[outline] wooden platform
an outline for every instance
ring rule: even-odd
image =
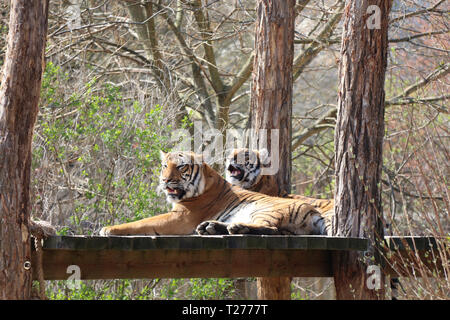
[[[385,237],[386,250],[385,257],[385,273],[395,277],[399,276],[408,277],[422,277],[426,276],[435,277],[445,277],[445,271],[443,267],[442,259],[446,260],[447,264],[450,257],[449,247],[448,246],[449,242],[447,241],[445,246],[444,241],[437,242],[434,237],[427,237],[411,236],[409,237]],[[440,254],[445,252],[446,254],[443,256]]]
[[[67,272],[69,265],[77,265],[81,271],[81,279],[156,278],[200,278],[223,277],[233,278],[240,277],[277,277],[281,276],[302,277],[332,277],[331,266],[331,252],[350,250],[364,251],[367,247],[367,239],[355,238],[343,238],[319,236],[257,236],[247,235],[201,236],[130,236],[124,237],[56,236],[48,238],[43,244],[44,254],[43,259],[44,277],[48,280],[65,280],[72,274]],[[407,238],[391,237],[386,240],[388,247],[400,251],[405,250],[409,243],[418,250],[430,250],[436,243],[427,238]],[[34,257],[32,263],[36,263]]]

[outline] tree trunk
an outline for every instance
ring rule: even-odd
[[[257,278],[257,295],[259,300],[290,300],[291,296],[291,277],[271,277],[269,278]]]
[[[31,295],[32,272],[30,268],[31,254],[29,226],[31,205],[29,193],[31,160],[31,148],[33,129],[37,115],[40,92],[47,27],[48,0],[37,0],[33,1],[17,0],[11,2],[8,43],[3,70],[0,91],[0,299],[29,299]]]
[[[368,252],[337,252],[333,259],[333,265],[337,299],[384,299],[384,283],[377,245],[383,236],[380,178],[382,165],[382,147],[384,131],[384,104],[385,100],[384,83],[387,62],[388,34],[388,24],[391,0],[380,0],[370,1],[377,8],[369,7],[369,0],[360,1],[348,1],[345,8],[343,34],[341,49],[339,96],[337,121],[335,135],[336,181],[335,204],[335,216],[333,228],[333,235],[344,237],[367,237],[370,243]]]
[[[278,161],[278,172],[275,173],[282,192],[290,193],[291,165],[291,127],[292,105],[292,87],[293,83],[292,72],[294,49],[294,30],[295,14],[294,10],[295,0],[258,0],[257,5],[257,14],[255,38],[255,56],[254,60],[251,105],[251,117],[252,141],[258,141],[258,145],[261,146],[260,135],[261,129],[267,129],[267,148],[271,155],[272,161]],[[290,278],[257,278],[259,299],[290,299]],[[272,140],[271,129],[279,129],[279,139],[276,144]],[[274,150],[278,144],[278,150]]]

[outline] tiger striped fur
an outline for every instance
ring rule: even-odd
[[[191,234],[195,232],[202,235],[229,234],[327,234],[326,224],[320,213],[311,205],[303,201],[295,199],[273,197],[243,189],[230,184],[208,165],[204,162],[201,156],[188,152],[177,152],[165,153],[161,152],[162,168],[160,179],[160,186],[173,207],[171,212],[129,223],[106,227],[101,230],[100,235],[121,235],[144,234],[148,235],[173,234]]]
[[[331,226],[334,215],[334,199],[317,199],[299,195],[282,193],[273,175],[263,175],[262,170],[267,161],[268,153],[266,149],[249,151],[251,150],[244,148],[232,150],[227,158],[225,167],[225,171],[226,180],[233,185],[238,186],[251,191],[258,192],[273,196],[278,196],[296,199],[300,200],[312,205],[316,209],[322,213],[328,231],[328,235],[331,235]],[[398,278],[390,278],[391,290],[391,296],[392,300],[397,300],[398,294],[398,288],[401,284]]]
[[[247,190],[261,193],[272,196],[278,196],[286,198],[296,199],[312,205],[316,209],[322,213],[328,224],[327,229],[331,230],[331,224],[334,213],[334,199],[318,199],[300,195],[283,193],[278,184],[274,175],[264,175],[263,170],[268,159],[268,153],[266,149],[258,150],[250,150],[246,148],[240,148],[232,150],[227,158],[225,167],[225,171],[226,180],[233,185],[242,187]]]

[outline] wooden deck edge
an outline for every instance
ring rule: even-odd
[[[67,280],[72,274],[73,270],[79,270],[81,279],[131,279],[154,278],[196,278],[277,277],[332,277],[331,255],[340,251],[351,250],[365,250],[367,246],[367,239],[352,239],[316,236],[262,236],[235,235],[231,236],[191,236],[101,237],[77,236],[54,236],[44,241],[43,260],[44,277],[48,280]],[[435,252],[437,244],[435,239],[428,237],[386,237],[385,274],[397,277],[426,276],[443,276],[442,264]],[[36,265],[35,251],[33,251],[32,266]]]
[[[366,250],[367,246],[367,239],[361,238],[346,238],[319,236],[280,236],[258,235],[238,235],[206,236],[191,235],[187,236],[112,236],[108,237],[94,236],[54,236],[50,237],[44,241],[43,249],[86,250],[156,250],[162,249],[171,250],[189,249],[196,250],[202,250],[209,249],[213,250],[232,249],[268,249],[323,250]]]
[[[43,253],[43,259],[44,279],[49,280],[67,280],[75,269],[80,271],[81,280],[94,279],[134,279],[157,278],[227,278],[250,277],[280,277],[284,276],[307,277],[331,277],[331,250],[305,250],[247,249],[164,250],[78,250],[46,249]],[[32,265],[36,263],[35,252],[33,256]]]

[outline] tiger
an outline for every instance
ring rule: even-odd
[[[334,214],[334,199],[317,199],[294,194],[288,194],[282,191],[279,186],[274,175],[263,175],[262,171],[269,161],[267,149],[255,150],[250,150],[246,148],[238,148],[232,150],[227,157],[225,165],[225,176],[227,181],[233,185],[242,187],[244,189],[262,193],[273,196],[278,196],[296,199],[309,203],[317,210],[321,213],[327,226],[328,235],[331,235],[331,227]],[[403,288],[398,278],[391,278],[390,282],[392,293],[391,300],[397,300],[398,294],[398,287]]]
[[[190,152],[161,152],[161,171],[159,188],[164,192],[167,202],[171,204],[172,208],[169,212],[133,222],[105,227],[100,230],[100,235],[183,235],[192,234],[207,235],[230,234],[263,234],[274,235],[278,234],[295,235],[324,235],[328,233],[327,226],[320,212],[308,203],[295,199],[274,197],[251,191],[233,185],[228,182],[217,172],[206,163],[201,155]]]
[[[236,186],[252,191],[262,193],[267,195],[285,197],[304,201],[312,205],[319,211],[323,213],[334,209],[334,199],[318,199],[295,194],[288,194],[280,188],[274,175],[264,175],[262,171],[267,166],[267,162],[270,161],[267,149],[255,150],[250,150],[246,148],[238,148],[232,150],[226,159],[225,168],[225,176],[227,181]]]
[[[334,215],[334,199],[318,199],[295,194],[289,194],[281,189],[274,175],[264,175],[263,171],[270,159],[267,149],[255,150],[250,150],[246,148],[238,148],[232,150],[226,159],[225,168],[225,176],[227,181],[233,185],[238,186],[247,190],[262,193],[267,195],[293,199],[307,203],[311,205],[322,214],[326,226],[327,234],[331,236],[331,232]]]

